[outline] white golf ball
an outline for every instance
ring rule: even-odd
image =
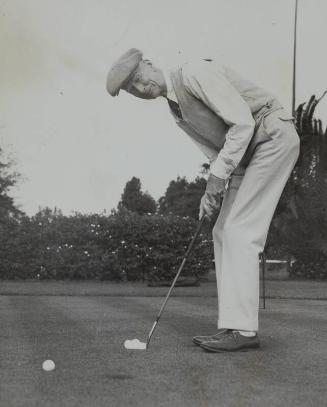
[[[43,370],[47,371],[51,371],[55,369],[55,363],[51,360],[45,360],[42,364],[42,366]]]

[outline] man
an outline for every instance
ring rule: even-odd
[[[291,116],[287,114],[275,97],[253,83],[244,79],[229,68],[211,60],[201,60],[194,63],[187,63],[169,72],[165,72],[143,58],[142,52],[136,49],[130,49],[113,64],[107,79],[107,90],[113,96],[117,96],[122,89],[139,98],[147,99],[166,98],[178,126],[182,128],[210,160],[210,172],[205,193],[201,199],[200,216],[206,215],[214,221],[220,209],[213,231],[213,235],[218,295],[218,332],[208,336],[197,336],[192,339],[194,343],[211,352],[244,351],[259,347],[258,328],[259,293],[259,253],[263,251],[270,223],[280,196],[299,155],[299,139],[294,127]]]

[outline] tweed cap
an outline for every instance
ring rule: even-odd
[[[143,54],[139,49],[131,48],[118,59],[112,66],[108,74],[107,79],[107,91],[113,96],[117,96],[120,90],[127,81],[128,81],[142,59]]]

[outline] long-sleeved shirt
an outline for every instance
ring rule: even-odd
[[[249,106],[229,80],[226,74],[226,67],[221,65],[208,63],[203,61],[199,63],[188,63],[182,66],[182,70],[183,82],[188,92],[201,101],[227,124],[229,128],[225,137],[225,143],[216,158],[211,162],[210,171],[212,174],[222,179],[227,179],[239,164],[252,138],[255,126],[255,123]],[[165,74],[167,86],[167,97],[177,102],[177,99],[169,75]],[[207,147],[198,142],[196,143],[208,157]]]

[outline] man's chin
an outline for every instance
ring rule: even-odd
[[[155,99],[162,95],[162,91],[159,85],[157,84],[153,84],[150,89],[149,93],[147,94],[147,98],[150,99]]]
[[[151,92],[151,93],[145,96],[144,98],[148,100],[152,100],[157,98],[161,95],[160,94],[159,92]]]
[[[146,100],[152,100],[157,98],[159,96],[153,95],[152,94],[150,95],[136,96],[139,98]]]

